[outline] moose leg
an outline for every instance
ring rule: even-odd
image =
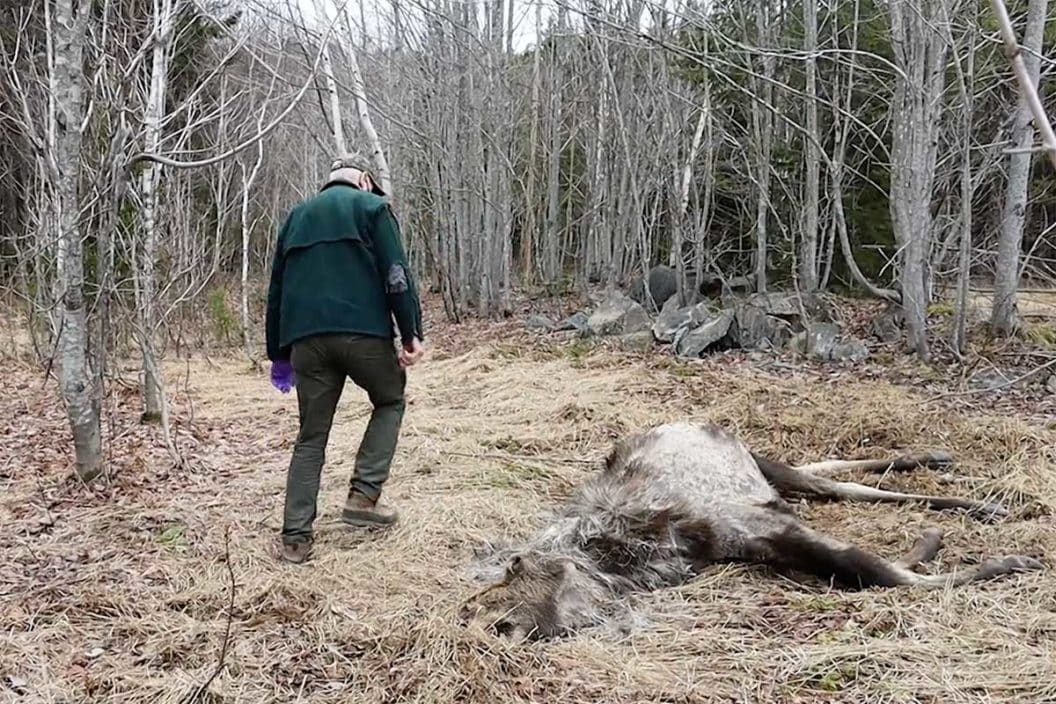
[[[828,477],[841,472],[860,470],[874,472],[884,472],[888,471],[901,472],[911,471],[919,467],[924,467],[936,469],[947,467],[952,464],[952,456],[944,451],[935,451],[911,455],[885,460],[828,460],[794,466],[795,470],[818,476]]]
[[[935,528],[927,528],[918,538],[910,550],[894,563],[896,566],[906,569],[912,569],[934,557],[942,546],[942,532]]]
[[[913,494],[883,490],[852,482],[842,482],[796,470],[782,463],[770,460],[752,453],[757,465],[770,484],[783,496],[805,496],[838,500],[899,503],[922,502],[936,509],[964,509],[980,519],[991,519],[1007,515],[1008,511],[999,504],[965,498]]]
[[[920,542],[899,562],[890,562],[853,545],[815,531],[790,519],[782,528],[754,541],[757,552],[755,559],[775,566],[807,573],[849,589],[859,589],[873,587],[918,586],[933,588],[962,586],[967,583],[988,580],[1007,574],[1042,569],[1042,563],[1028,556],[1011,556],[988,559],[976,566],[963,567],[948,573],[936,575],[922,575],[914,572],[906,565],[919,555],[927,554],[925,550],[917,551]]]

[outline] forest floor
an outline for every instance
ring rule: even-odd
[[[953,375],[875,355],[875,362],[839,368],[734,352],[695,362],[676,361],[666,351],[639,355],[555,336],[529,336],[515,321],[432,327],[430,356],[409,374],[409,408],[386,498],[402,512],[399,527],[379,534],[342,530],[337,522],[358,440],[370,409],[362,392],[350,385],[341,402],[324,470],[314,558],[303,566],[287,566],[276,560],[287,462],[296,427],[296,396],[278,394],[245,360],[195,358],[166,363],[175,445],[182,462],[174,465],[156,428],[139,425],[133,360],[106,404],[109,474],[89,488],[70,478],[69,433],[54,384],[26,366],[9,370],[0,404],[0,523],[3,527],[0,579],[0,702],[391,702],[1042,702],[1056,698],[1056,416],[1049,395],[1008,388],[976,394]],[[796,508],[812,525],[890,557],[903,553],[927,525],[945,530],[945,548],[923,571],[934,572],[991,555],[1018,553],[1042,556],[1048,569],[948,591],[911,589],[845,592],[757,567],[715,567],[683,587],[639,596],[633,606],[641,619],[628,633],[588,630],[556,642],[513,646],[459,626],[454,614],[477,586],[468,579],[475,549],[490,541],[525,537],[537,524],[537,512],[559,501],[596,466],[616,437],[650,423],[681,418],[716,421],[739,433],[755,450],[791,461],[885,456],[914,449],[949,448],[957,462],[952,470],[853,478],[891,488],[1000,498],[1013,514],[995,525],[912,506],[804,503]]]

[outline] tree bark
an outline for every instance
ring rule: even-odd
[[[820,159],[818,151],[820,142],[818,123],[816,67],[815,53],[818,47],[817,28],[817,0],[803,0],[804,40],[804,51],[806,55],[806,134],[805,139],[805,200],[799,256],[799,287],[801,291],[812,292],[818,288],[818,272],[817,261],[818,239]]]
[[[353,95],[355,99],[360,126],[367,140],[381,186],[390,200],[395,198],[388,161],[377,132],[371,118],[368,106],[363,78],[355,51],[349,41],[345,47],[351,75]]]
[[[949,22],[944,0],[927,0],[921,3],[909,3],[905,0],[891,0],[889,6],[893,52],[901,73],[896,78],[895,96],[892,105],[893,126],[890,207],[894,231],[902,253],[900,275],[902,309],[905,315],[909,346],[923,359],[929,359],[926,323],[928,292],[926,273],[933,224],[930,212],[941,123],[942,95],[945,82],[945,61],[948,51],[945,26]]]
[[[161,421],[161,387],[155,375],[159,368],[155,346],[155,307],[157,240],[158,187],[162,165],[148,160],[143,166],[140,185],[142,203],[141,220],[143,239],[137,264],[138,280],[138,323],[141,353],[143,357],[143,408],[142,421],[147,422]],[[151,79],[144,114],[144,148],[147,153],[157,153],[161,141],[168,75],[168,54],[173,8],[172,0],[155,0],[152,45]]]
[[[1019,279],[1019,263],[1022,239],[1028,204],[1029,180],[1033,154],[1030,149],[1034,142],[1033,114],[1027,94],[1021,90],[1015,114],[1012,138],[1015,150],[1010,154],[995,270],[993,307],[991,318],[991,327],[994,333],[1001,336],[1011,336],[1018,327],[1016,296]],[[1023,46],[1027,50],[1020,53],[1031,86],[1036,90],[1039,79],[1039,60],[1046,18],[1047,0],[1029,0]]]
[[[60,314],[57,349],[61,389],[67,408],[67,415],[73,435],[76,473],[85,482],[98,477],[103,468],[100,415],[101,399],[88,354],[88,325],[84,294],[84,267],[79,215],[81,209],[79,184],[82,147],[82,126],[85,115],[84,95],[83,54],[89,10],[85,3],[77,10],[73,0],[57,0],[44,6],[49,26],[50,56],[49,86],[51,97],[49,116],[48,162],[54,188],[51,206],[53,222],[57,225],[58,259],[56,290]]]
[[[963,138],[961,154],[961,204],[957,288],[951,337],[951,345],[955,353],[959,355],[963,354],[966,343],[966,335],[972,235],[972,201],[974,193],[971,155],[972,151],[972,136],[974,97],[971,87],[974,79],[975,41],[970,41],[967,51],[967,68],[962,70],[960,64],[960,57],[956,57],[956,64],[960,97],[963,104]],[[978,24],[973,21],[968,32],[973,36]]]
[[[339,155],[347,151],[347,145],[344,134],[340,97],[334,75],[330,51],[328,47],[324,47],[322,64],[327,91],[329,96],[333,138],[336,149]]]

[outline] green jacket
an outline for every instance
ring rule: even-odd
[[[394,339],[393,316],[404,344],[409,345],[412,337],[423,339],[421,310],[417,290],[401,243],[399,227],[387,202],[379,196],[342,184],[330,184],[313,197],[294,206],[279,235],[273,260],[266,310],[266,344],[269,361],[288,360],[292,344],[303,337],[325,333],[356,333]]]

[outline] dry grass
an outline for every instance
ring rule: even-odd
[[[140,464],[126,466],[112,488],[93,492],[60,483],[60,469],[37,468],[33,457],[0,475],[6,576],[0,579],[0,694],[15,681],[26,694],[16,701],[181,702],[214,672],[226,628],[230,587],[224,540],[228,530],[235,594],[227,664],[200,701],[205,702],[676,702],[887,702],[1052,701],[1056,689],[1056,572],[1035,573],[952,591],[892,590],[845,594],[755,568],[718,567],[680,589],[642,595],[635,606],[642,623],[630,634],[587,632],[557,643],[512,647],[458,627],[452,615],[474,586],[467,578],[475,547],[489,540],[519,537],[532,529],[536,510],[566,494],[621,432],[675,417],[716,420],[735,429],[757,449],[794,461],[834,456],[862,457],[942,445],[955,451],[955,478],[925,472],[884,479],[884,485],[972,495],[1000,494],[1019,514],[998,525],[982,525],[960,515],[931,513],[918,506],[814,505],[801,507],[813,525],[893,557],[907,548],[925,525],[940,525],[948,534],[940,565],[1001,553],[1055,554],[1052,509],[1056,504],[1056,433],[1009,417],[986,417],[925,405],[908,391],[877,382],[821,382],[711,364],[685,366],[570,348],[548,350],[488,346],[446,359],[432,359],[411,374],[409,409],[388,497],[402,512],[401,526],[387,533],[348,533],[335,525],[367,407],[362,393],[350,386],[342,401],[324,472],[314,560],[298,568],[275,561],[288,454],[295,427],[295,402],[237,363],[195,364],[169,368],[182,416],[180,446],[196,458],[187,472],[163,471],[163,455],[147,447]],[[52,497],[52,524],[40,530],[43,497]]]

